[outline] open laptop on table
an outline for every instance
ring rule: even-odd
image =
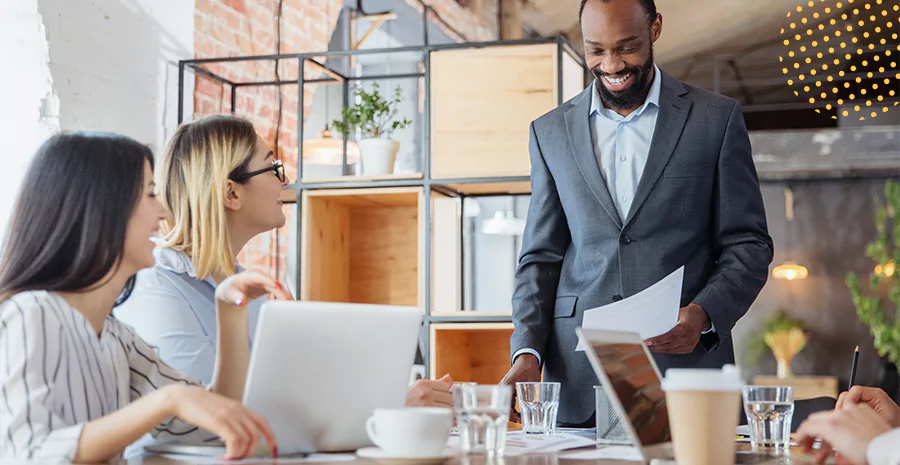
[[[318,452],[350,451],[371,445],[364,424],[375,408],[402,408],[404,404],[421,328],[422,314],[418,308],[359,304],[282,301],[269,301],[262,305],[244,393],[244,405],[265,417],[276,436],[279,452],[285,455]],[[224,455],[225,449],[219,446],[157,445],[144,447],[148,452],[205,455]]]
[[[587,330],[576,328],[577,334],[608,398],[632,444],[640,450],[646,463],[654,459],[674,459],[665,395],[661,386],[662,376],[649,350],[637,333]],[[771,457],[765,454],[737,452],[735,464],[754,464],[770,461]]]

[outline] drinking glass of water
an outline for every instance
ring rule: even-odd
[[[751,442],[754,447],[768,447],[785,448],[789,447],[790,441],[791,424],[794,407],[792,387],[784,386],[745,386],[742,391],[745,411],[748,420]]]
[[[518,382],[516,386],[518,405],[524,433],[549,435],[554,434],[559,404],[560,382],[546,382],[526,383]]]
[[[512,399],[512,388],[507,385],[463,385],[452,388],[455,413],[457,420],[462,451],[466,454],[483,453],[489,457],[494,457],[503,455],[505,449],[509,411]]]
[[[453,382],[451,389],[451,394],[456,390],[463,386],[474,386],[478,384],[474,382]],[[458,421],[454,414],[454,420],[453,425],[451,429],[451,433],[458,433]]]

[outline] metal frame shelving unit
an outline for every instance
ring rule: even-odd
[[[319,182],[303,182],[303,154],[302,143],[298,144],[296,181],[287,188],[295,191],[297,240],[296,262],[297,266],[295,286],[299,293],[302,282],[301,270],[302,252],[302,195],[305,190],[407,187],[422,187],[424,191],[425,240],[424,259],[424,328],[422,353],[427,372],[429,368],[430,323],[466,323],[511,322],[511,316],[488,315],[479,317],[476,311],[461,311],[459,316],[431,316],[432,266],[432,191],[459,199],[460,217],[463,217],[463,198],[528,194],[497,192],[467,194],[464,190],[452,189],[452,185],[530,182],[529,176],[446,179],[431,179],[431,107],[430,62],[431,52],[456,49],[473,49],[498,46],[557,44],[556,83],[559,89],[556,105],[563,104],[563,53],[568,53],[584,68],[584,58],[562,37],[523,40],[414,46],[383,49],[343,50],[307,53],[248,56],[182,60],[178,65],[178,97],[177,116],[179,125],[184,119],[185,73],[190,70],[230,88],[231,108],[235,112],[238,88],[266,86],[297,86],[301,91],[306,84],[342,84],[343,106],[349,106],[350,84],[354,82],[393,79],[424,79],[424,108],[422,114],[421,159],[422,177],[413,179],[355,180]],[[377,54],[405,53],[422,52],[422,72],[363,76],[348,76],[328,66],[322,59],[338,59]],[[277,62],[286,60],[298,60],[298,79],[239,82],[232,81],[209,70],[207,66],[254,61]],[[297,137],[301,143],[304,138],[304,92],[298,91]],[[324,78],[306,79],[307,66],[314,67],[328,76]],[[344,136],[343,171],[347,176],[347,135]],[[460,282],[461,301],[465,293],[464,283]],[[460,247],[460,264],[464,258],[464,247]]]

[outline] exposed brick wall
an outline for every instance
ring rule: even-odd
[[[196,0],[195,25],[195,52],[197,58],[275,54],[276,50],[276,20],[277,0]],[[281,53],[302,53],[327,49],[328,42],[342,7],[342,0],[284,0],[282,10]],[[277,112],[277,92],[274,86],[239,88],[236,95],[236,113],[251,120],[259,133],[274,146]],[[246,246],[239,260],[249,268],[257,268],[283,279],[288,249],[288,226],[280,230],[260,235]],[[296,173],[296,164],[298,97],[297,85],[282,86],[282,114],[279,139],[279,152],[287,167],[287,173]],[[197,75],[194,97],[194,117],[231,111],[231,87]],[[265,81],[275,80],[274,61],[232,63],[208,68],[214,72],[236,82]],[[298,60],[284,60],[279,63],[280,80],[297,79]],[[308,114],[315,86],[306,86],[304,117]],[[290,225],[292,208],[285,206],[285,211]]]
[[[276,52],[276,19],[277,0],[196,0],[194,43],[197,58],[272,54]],[[305,53],[325,50],[342,8],[342,0],[284,0],[282,16],[281,53]],[[451,26],[473,41],[495,40],[498,34],[496,8],[497,0],[481,0],[480,4],[469,9],[460,6],[457,0],[427,0]],[[248,268],[261,269],[284,280],[288,249],[288,227],[261,235],[246,246],[239,259]],[[272,86],[239,88],[236,100],[236,113],[251,120],[260,134],[274,144],[277,109],[276,89]],[[296,174],[298,92],[296,86],[282,86],[282,116],[279,139],[280,152],[289,173]],[[195,77],[194,117],[231,112],[231,89],[199,74]],[[274,62],[241,62],[209,66],[209,70],[234,82],[275,80]],[[298,60],[284,60],[279,64],[280,80],[297,79]],[[306,86],[304,116],[308,116],[315,86]],[[294,208],[285,206],[288,224],[296,220],[290,217]],[[307,67],[306,78],[322,77]],[[420,8],[419,0],[406,0],[415,7]]]
[[[498,22],[499,8],[499,0],[470,0],[463,2],[456,0],[425,0],[440,16],[445,21],[456,30],[465,35],[468,40],[473,42],[498,40],[499,35],[499,26]],[[421,12],[421,4],[419,0],[405,0],[412,6]],[[447,30],[448,35],[453,36],[452,32]]]

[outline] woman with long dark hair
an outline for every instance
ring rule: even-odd
[[[266,294],[285,295],[279,284],[259,273],[239,273],[228,278],[215,290],[219,337],[215,374],[208,391],[198,382],[161,362],[156,349],[111,315],[113,307],[129,298],[136,271],[154,265],[152,239],[166,213],[154,194],[152,154],[148,148],[128,138],[110,134],[58,134],[44,144],[33,159],[23,181],[0,261],[0,460],[16,460],[96,462],[111,459],[145,433],[182,442],[204,442],[219,436],[226,443],[228,459],[254,454],[261,436],[275,451],[274,436],[264,419],[240,405],[249,357],[246,303]]]

